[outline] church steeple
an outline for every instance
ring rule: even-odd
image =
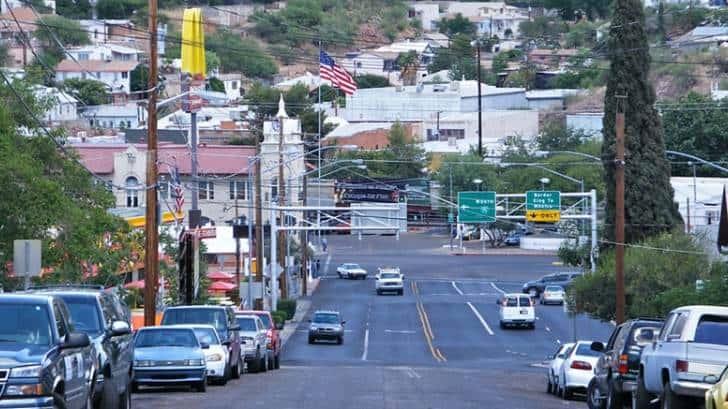
[[[282,93],[280,95],[279,104],[278,102],[279,108],[278,112],[276,115],[277,118],[288,118],[285,107],[285,101],[284,101]]]

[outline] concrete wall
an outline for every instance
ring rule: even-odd
[[[523,249],[534,250],[538,250],[557,251],[566,239],[564,238],[549,238],[537,237],[525,236],[521,238],[520,247]]]

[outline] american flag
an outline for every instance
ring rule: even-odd
[[[351,95],[358,89],[355,81],[349,73],[337,64],[335,62],[328,54],[323,51],[320,51],[320,78],[323,80],[329,80],[334,87],[339,87],[346,95]]]

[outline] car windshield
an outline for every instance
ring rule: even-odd
[[[271,323],[269,315],[265,314],[259,314],[258,316],[262,321],[264,325],[264,327],[269,328],[271,328]]]
[[[4,317],[0,321],[0,343],[14,343],[18,344],[46,346],[50,345],[53,339],[51,328],[51,322],[48,311],[47,306],[42,304],[8,304],[4,303],[0,305],[0,314]]]
[[[96,298],[89,296],[61,296],[69,308],[71,315],[70,319],[73,324],[75,329],[81,332],[84,332],[90,335],[97,335],[103,332],[102,318],[100,316]]]
[[[728,345],[728,317],[706,315],[701,318],[696,329],[694,342],[701,343],[723,345]]]
[[[197,338],[198,342],[202,344],[202,343],[210,345],[219,345],[220,341],[218,337],[213,328],[194,328],[194,333]]]
[[[397,273],[381,273],[380,276],[383,279],[394,279],[399,278],[399,274]]]
[[[357,264],[344,264],[344,268],[351,269],[359,269],[359,265]]]
[[[199,346],[195,333],[190,329],[177,329],[160,327],[146,330],[141,330],[137,335],[134,346],[137,348],[162,347],[187,347],[191,348]]]
[[[315,323],[332,324],[337,324],[339,323],[339,319],[337,314],[329,313],[316,313],[312,321]]]
[[[547,286],[545,289],[545,291],[552,292],[556,292],[563,291],[563,288],[560,286]]]
[[[598,352],[591,349],[591,344],[579,344],[576,349],[575,354],[575,355],[591,357],[599,357],[601,354]]]
[[[237,321],[240,327],[240,331],[256,331],[257,329],[254,318],[246,317],[239,317],[238,316]]]
[[[165,312],[162,325],[191,324],[203,324],[213,326],[220,333],[227,330],[227,318],[225,313],[222,309],[202,308],[181,308],[177,309],[170,309]]]

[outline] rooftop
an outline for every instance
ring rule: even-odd
[[[138,61],[115,61],[93,60],[82,60],[76,61],[69,59],[61,61],[57,66],[55,71],[60,72],[128,72],[133,70],[139,63]]]
[[[392,122],[359,122],[357,123],[347,123],[339,126],[328,134],[326,135],[325,139],[343,138],[350,137],[363,132],[375,131],[381,129],[386,130],[390,130],[394,123]]]
[[[466,80],[464,81],[454,81],[449,84],[421,84],[416,86],[394,87],[359,89],[353,97],[371,97],[376,96],[385,97],[386,94],[394,95],[399,94],[439,94],[452,96],[457,95],[463,98],[478,96],[478,90],[477,81],[473,80]],[[481,93],[483,97],[498,95],[521,93],[525,92],[525,88],[501,88],[481,83]]]
[[[68,51],[75,52],[80,52],[87,51],[91,52],[99,49],[104,48],[108,49],[113,52],[123,54],[138,54],[143,52],[135,48],[130,47],[118,44],[110,43],[103,43],[105,44],[87,45],[77,47],[69,48]]]
[[[402,42],[397,42],[387,45],[382,46],[370,51],[378,53],[405,53],[409,51],[415,51],[419,54],[426,52],[430,45],[427,41],[400,41]]]
[[[27,31],[34,32],[37,28],[36,22],[39,18],[31,8],[23,7],[12,9],[12,13],[10,12],[0,14],[0,27],[3,31],[20,32],[18,25],[14,19],[17,19],[23,31]]]

